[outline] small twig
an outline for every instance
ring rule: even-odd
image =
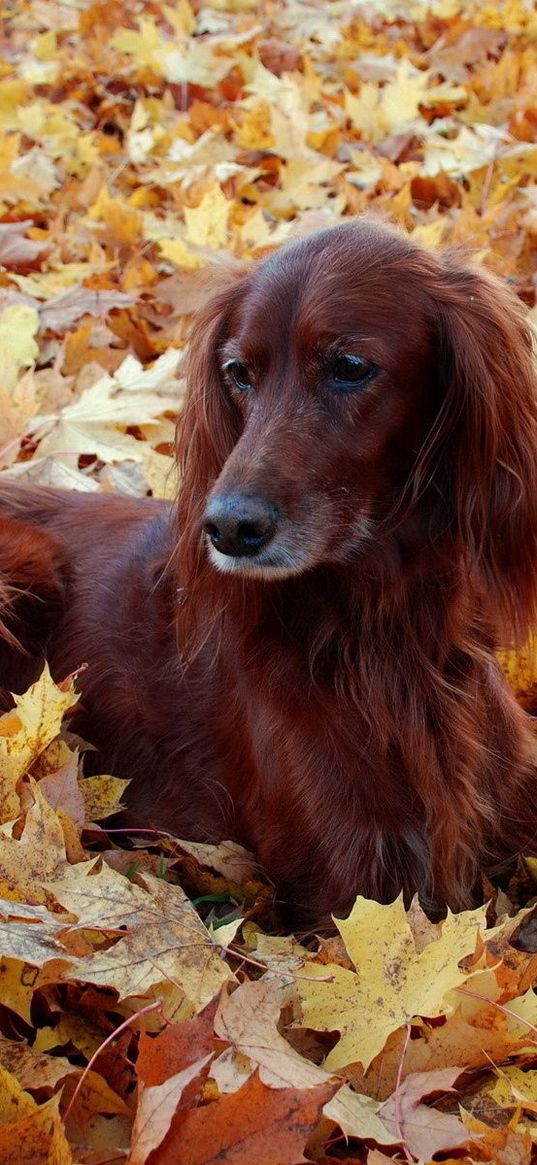
[[[93,1055],[84,1069],[71,1098],[63,1117],[64,1124],[66,1123],[78,1095],[85,1079],[97,1059],[106,1046],[110,1044],[119,1034],[126,1029],[137,1019],[143,1015],[161,1008],[163,1003],[159,1000],[150,1004],[130,1016],[106,1038]]]
[[[397,1137],[401,1144],[405,1158],[409,1165],[413,1165],[414,1159],[406,1144],[403,1129],[403,1122],[401,1109],[400,1092],[404,1062],[411,1034],[411,1023],[406,1023],[406,1035],[400,1060],[398,1067],[394,1097],[394,1106],[395,1126]]]
[[[527,1027],[533,1032],[537,1039],[537,1027],[521,1016],[504,1005],[497,1002],[484,995],[472,991],[460,985],[454,989],[463,994],[479,1000],[483,1001],[491,1006],[496,1008]]]
[[[226,947],[221,944],[216,943],[217,946],[227,954],[235,958],[261,970],[264,972],[269,971],[273,974],[294,979],[300,979],[301,981],[330,983],[333,982],[333,976],[318,977],[316,976],[303,976],[293,970],[279,970],[252,958],[244,954],[240,951],[233,950],[232,947]]]
[[[480,202],[480,213],[482,217],[486,209],[486,205],[490,191],[494,170],[496,163],[496,155],[490,161],[483,183]]]
[[[149,834],[156,837],[168,839],[171,835],[165,832],[156,829],[130,826],[129,827],[113,828],[111,827],[103,830],[108,833]]]

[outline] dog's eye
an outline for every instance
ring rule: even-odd
[[[224,371],[230,379],[237,390],[244,393],[252,390],[252,385],[247,367],[243,362],[234,359],[227,362],[224,367]]]
[[[371,379],[377,370],[376,366],[360,356],[340,353],[333,358],[330,367],[331,377],[337,388],[349,391]]]

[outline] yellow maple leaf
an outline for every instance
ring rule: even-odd
[[[119,29],[112,37],[110,43],[111,48],[132,56],[136,58],[137,63],[153,69],[159,72],[159,64],[158,53],[164,48],[166,43],[163,39],[154,19],[150,16],[138,20],[138,29],[134,30],[126,28]]]
[[[206,265],[207,259],[192,251],[183,239],[179,237],[159,240],[158,245],[161,256],[171,262],[176,266],[182,269],[194,270]]]
[[[113,242],[129,247],[134,247],[140,242],[142,219],[139,211],[129,206],[124,200],[110,197],[106,186],[102,187],[96,200],[90,208],[89,217],[95,221],[104,223],[107,229],[107,233]]]
[[[418,1016],[430,1018],[449,1013],[454,1004],[445,995],[468,978],[468,971],[459,969],[459,961],[474,953],[480,929],[485,927],[485,907],[455,915],[449,913],[441,928],[441,933],[418,953],[401,897],[385,906],[359,896],[347,920],[334,919],[357,971],[352,971],[337,965],[307,964],[307,975],[312,981],[300,980],[297,985],[302,1007],[302,1026],[321,1031],[339,1031],[342,1037],[327,1057],[326,1067],[337,1069],[358,1061],[366,1068],[381,1050],[392,1031]]]
[[[85,809],[85,816],[87,821],[99,821],[117,812],[122,808],[121,799],[130,781],[106,775],[83,778],[79,780],[79,787],[84,799]]]
[[[3,836],[0,857],[0,894],[4,899],[45,905],[54,909],[55,902],[44,886],[45,881],[59,877],[67,861],[62,826],[58,816],[43,794],[38,784],[31,782],[31,792],[33,803],[28,810],[21,838]]]
[[[0,718],[0,821],[8,821],[20,813],[20,804],[16,789],[17,781],[59,732],[64,714],[78,699],[71,683],[65,691],[53,682],[46,664],[40,677],[23,696],[13,696],[17,707]]]
[[[228,224],[232,203],[228,201],[219,186],[215,185],[204,195],[199,205],[194,208],[185,207],[184,212],[186,227],[186,236],[187,240],[199,246],[217,249],[224,248],[228,240]]]
[[[98,860],[67,867],[61,879],[47,883],[47,888],[63,906],[79,918],[79,927],[124,928],[125,934],[114,946],[77,961],[68,973],[70,977],[115,988],[122,998],[145,995],[158,985],[170,983],[185,1000],[187,1018],[204,1007],[233,975],[220,956],[220,950],[180,887],[147,874],[137,875],[138,885]]]

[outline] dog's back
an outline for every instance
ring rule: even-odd
[[[140,556],[131,551],[148,530],[156,528],[156,542],[162,542],[162,532],[169,510],[167,504],[152,499],[49,489],[5,481],[0,483],[0,602],[2,635],[0,641],[0,689],[19,692],[33,680],[49,653],[59,659],[59,668],[65,675],[71,666],[71,651],[65,652],[65,633],[59,630],[75,620],[78,602],[86,603],[86,618],[102,619],[104,640],[106,635],[103,593],[113,586],[112,576],[115,564],[130,559],[139,562]],[[120,607],[127,596],[117,591],[116,600]],[[86,661],[81,658],[72,660],[73,668]],[[75,636],[74,652],[83,651],[77,645]]]

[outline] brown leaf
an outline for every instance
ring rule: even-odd
[[[39,782],[39,788],[53,809],[65,811],[76,825],[83,826],[85,818],[85,801],[78,780],[78,757],[73,753],[70,758],[54,772],[47,775]]]
[[[86,314],[105,318],[112,310],[126,308],[135,302],[134,297],[123,292],[108,290],[93,290],[80,285],[60,295],[55,296],[39,308],[41,329],[56,332],[62,334]]]
[[[33,1112],[21,1119],[2,1128],[0,1138],[0,1165],[72,1165],[73,1159],[57,1109],[57,1101],[53,1099],[47,1103],[37,1108]]]
[[[429,1159],[439,1152],[463,1147],[469,1143],[468,1131],[456,1116],[439,1111],[420,1102],[436,1093],[452,1091],[454,1082],[463,1070],[459,1066],[430,1072],[416,1073],[407,1076],[396,1093],[389,1098],[379,1111],[379,1115],[397,1139],[401,1136],[410,1152],[420,1158]]]
[[[146,1087],[153,1087],[164,1083],[168,1078],[212,1053],[215,1047],[214,1020],[218,1001],[215,999],[198,1015],[193,1019],[179,1024],[170,1024],[154,1038],[142,1032],[140,1039],[138,1060],[136,1066],[138,1077]]]
[[[31,218],[18,222],[0,224],[0,264],[6,267],[15,267],[30,264],[44,251],[45,244],[26,238],[26,232],[33,224]]]
[[[178,1110],[195,1101],[207,1074],[212,1055],[211,1053],[194,1062],[156,1086],[141,1087],[132,1135],[132,1144],[129,1165],[144,1165],[149,1155],[155,1152],[168,1135],[172,1121]]]
[[[323,1106],[335,1092],[337,1085],[326,1084],[306,1090],[267,1088],[254,1074],[239,1091],[208,1104],[177,1115],[163,1144],[152,1157],[152,1165],[177,1165],[179,1148],[181,1165],[254,1165],[297,1165],[306,1161],[303,1151],[307,1138],[317,1124]]]

